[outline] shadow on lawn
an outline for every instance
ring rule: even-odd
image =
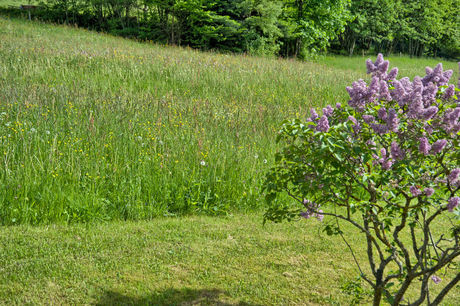
[[[107,290],[96,305],[219,305],[224,306],[228,305],[255,306],[258,304],[252,304],[243,302],[235,303],[230,303],[220,300],[222,295],[226,295],[226,292],[218,289],[195,289],[185,288],[181,289],[171,288],[161,292],[156,292],[148,296],[142,297],[135,297],[127,296],[117,292]]]

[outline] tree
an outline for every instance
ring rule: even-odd
[[[347,8],[350,1],[346,0],[288,0],[284,2],[283,14],[281,15],[284,25],[284,31],[285,35],[282,40],[284,52],[282,54],[304,57],[309,51],[315,53],[326,48],[331,40],[335,38],[337,34],[343,31],[347,22],[349,21],[351,17]]]
[[[294,120],[283,124],[278,140],[284,140],[285,146],[276,156],[276,163],[269,172],[264,186],[269,207],[265,215],[265,220],[280,221],[285,219],[292,220],[301,216],[307,218],[314,217],[330,219],[324,229],[327,233],[340,235],[351,250],[361,276],[374,289],[373,305],[379,305],[383,297],[393,305],[400,305],[403,300],[410,302],[406,295],[408,287],[419,286],[419,297],[410,305],[419,305],[427,299],[430,305],[438,305],[444,297],[460,280],[459,268],[455,259],[460,256],[460,149],[460,106],[456,95],[459,91],[453,84],[447,85],[453,71],[443,71],[441,63],[433,69],[427,68],[427,74],[424,78],[417,77],[411,82],[408,78],[396,79],[397,69],[393,69],[388,73],[388,64],[380,53],[375,63],[367,61],[368,72],[373,74],[369,85],[360,79],[347,89],[350,95],[349,107],[325,107],[321,117],[313,109],[307,121]],[[346,239],[340,222],[348,222],[365,238],[367,249],[367,260],[370,272],[366,272],[360,259],[356,257]],[[277,197],[284,192],[302,206],[304,210],[277,201]],[[436,296],[430,295],[430,282],[443,287]],[[451,271],[441,283],[441,271],[448,271],[451,267]]]

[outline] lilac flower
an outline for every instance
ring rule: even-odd
[[[377,56],[375,63],[374,62],[375,67],[377,67],[382,64],[384,60],[383,55],[384,54],[379,53]]]
[[[448,181],[451,183],[455,183],[459,178],[460,172],[460,168],[457,168],[453,169],[450,173],[448,177]]]
[[[379,99],[382,100],[391,101],[392,99],[391,94],[390,94],[387,82],[383,80],[380,81],[379,92]]]
[[[404,151],[403,151],[395,141],[394,140],[391,144],[391,155],[394,159],[399,160],[400,160],[404,159],[405,155]]]
[[[342,105],[341,107],[341,103],[336,103],[336,109],[341,109]]]
[[[382,74],[386,73],[388,70],[389,66],[389,62],[390,61],[386,60],[382,62],[378,67],[379,72]]]
[[[454,109],[448,109],[444,114],[443,120],[443,124],[446,130],[446,131],[451,132],[456,128],[458,120],[460,117],[460,107],[458,107]]]
[[[438,112],[438,108],[435,106],[431,106],[424,110],[423,109],[422,118],[425,120],[429,120]]]
[[[424,115],[424,109],[423,102],[421,96],[419,96],[410,103],[408,110],[408,117],[411,118],[418,118]]]
[[[449,212],[453,212],[456,207],[460,204],[460,197],[453,197],[448,200],[448,202],[447,207]]]
[[[315,109],[313,108],[311,108],[310,111],[311,116],[310,117],[313,121],[317,119],[318,117],[318,115]]]
[[[394,80],[397,76],[398,72],[398,68],[396,67],[392,69],[391,70],[388,74],[387,76],[387,80]]]
[[[323,221],[324,217],[323,213],[322,215],[323,211],[324,210],[319,210],[317,214],[316,213],[316,218],[321,222]]]
[[[375,117],[371,115],[364,115],[362,116],[364,121],[369,124],[370,124],[370,123],[375,121]]]
[[[415,197],[420,195],[421,193],[420,189],[415,186],[411,186],[410,189],[411,194]]]
[[[308,219],[314,216],[315,217],[320,221],[322,221],[324,217],[323,212],[322,210],[318,210],[316,213],[315,211],[321,206],[317,204],[306,199],[303,200],[303,205],[305,206],[307,210],[302,212],[300,212],[300,216],[304,218]]]
[[[388,70],[389,65],[389,61],[385,61],[382,54],[378,54],[376,61],[373,63],[369,58],[366,62],[367,72],[368,74],[372,73],[372,75],[381,78],[387,78],[387,74],[386,73]]]
[[[428,197],[431,197],[434,193],[434,189],[432,188],[427,188],[423,191],[425,191],[425,195]]]
[[[327,118],[324,114],[319,120],[317,124],[316,129],[317,131],[326,132],[330,129],[329,123]]]
[[[371,59],[367,59],[366,62],[367,74],[369,74],[375,71],[376,69],[376,67],[373,63]]]
[[[373,140],[369,139],[370,140],[366,141],[366,143],[370,148],[375,149],[376,145],[376,144]]]
[[[332,114],[334,110],[330,105],[328,105],[324,108],[323,109],[323,115],[327,116],[328,118],[331,114],[332,116]]]
[[[430,85],[424,87],[422,95],[423,103],[424,101],[424,106],[427,107],[436,100],[436,95],[438,91],[438,87],[433,83],[428,84]]]
[[[385,159],[382,163],[382,169],[387,170],[388,170],[392,167],[393,163],[393,161],[389,159]]]
[[[384,159],[387,157],[387,152],[385,148],[381,148],[380,151],[381,154]]]
[[[430,83],[430,82],[435,83],[439,86],[443,86],[447,84],[453,72],[450,70],[443,72],[443,68],[441,63],[440,63],[433,69],[432,69],[428,67],[426,69],[426,75],[422,80],[425,86],[426,85]]]
[[[350,121],[354,124],[356,124],[354,125],[358,124],[358,122],[356,118],[352,116],[349,116],[348,119]]]
[[[359,111],[363,111],[365,107],[366,101],[365,97],[367,96],[367,87],[366,83],[362,80],[358,80],[358,81],[352,83],[352,87],[347,87],[346,90],[347,90],[349,94],[351,99],[348,102],[349,105]]]
[[[443,99],[446,100],[447,100],[454,96],[455,94],[455,87],[452,83],[445,91],[443,95]]]
[[[381,107],[378,111],[377,113],[379,118],[379,119],[383,120],[387,120],[386,119],[388,115],[386,110],[385,107]]]
[[[389,129],[390,130],[394,132],[397,132],[399,127],[399,119],[397,115],[397,113],[392,107],[388,112],[388,116],[386,121]]]
[[[413,87],[413,84],[408,77],[403,77],[405,78],[400,79],[400,81],[406,92],[412,91]]]
[[[380,82],[378,78],[377,77],[373,77],[370,84],[368,88],[367,97],[367,102],[376,102],[375,96],[378,92],[379,94],[380,86]]]
[[[442,151],[447,144],[447,140],[445,139],[440,139],[433,144],[431,148],[431,152],[432,154],[436,154]]]
[[[387,125],[383,124],[379,124],[371,123],[370,125],[372,129],[373,129],[375,133],[380,134],[380,135],[388,133],[388,129]]]
[[[432,277],[431,275],[431,279],[435,284],[439,284],[442,280],[441,278],[435,275],[433,275]]]
[[[413,81],[412,84],[412,93],[411,91],[412,98],[414,98],[422,95],[424,87],[424,85],[420,77],[419,76],[415,76]]]
[[[424,128],[427,134],[431,135],[433,132],[433,128],[430,124],[426,123],[425,122]]]
[[[352,116],[350,116],[349,115],[348,120],[352,122],[353,124],[352,128],[353,128],[355,134],[359,133],[361,129],[361,127],[356,118]]]
[[[392,99],[398,102],[398,104],[401,108],[403,106],[407,103],[406,101],[407,99],[406,98],[407,94],[405,89],[401,82],[397,80],[396,79],[393,83],[394,89],[391,93]]]

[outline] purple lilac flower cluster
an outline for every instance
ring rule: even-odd
[[[330,127],[328,118],[334,113],[334,109],[332,106],[328,105],[323,109],[323,115],[320,117],[314,108],[311,108],[310,112],[310,116],[311,117],[307,118],[307,122],[312,122],[316,123],[316,126],[311,126],[311,128],[313,128],[317,131],[324,132],[328,132],[328,131]],[[338,103],[337,102],[336,109],[340,109],[342,104]]]
[[[347,88],[350,98],[348,105],[356,112],[354,116],[348,114],[345,120],[351,123],[353,135],[348,138],[363,139],[370,149],[380,151],[380,156],[373,154],[373,166],[379,166],[386,171],[391,169],[397,163],[421,154],[425,156],[438,156],[444,151],[452,149],[453,142],[450,140],[460,132],[460,102],[456,95],[456,89],[454,85],[448,83],[452,75],[452,70],[444,71],[442,64],[438,64],[434,69],[427,67],[425,77],[415,77],[412,82],[408,77],[397,79],[398,69],[394,68],[388,72],[389,64],[380,53],[374,63],[370,59],[366,61],[367,73],[371,75],[371,80],[369,84],[360,79]],[[319,132],[328,132],[335,122],[331,117],[335,111],[331,106],[327,106],[320,117],[313,108],[308,121],[316,123],[311,127]],[[448,184],[453,187],[460,187],[460,168],[456,168],[446,173],[447,178],[438,177],[435,183]],[[410,194],[414,197],[425,196],[430,197],[436,192],[432,187],[408,186]],[[369,131],[378,136],[385,136],[392,139],[385,145],[380,142],[378,146],[375,142],[375,137],[360,138],[360,132]],[[318,208],[312,202],[306,202],[307,211],[300,214],[306,218],[310,218]],[[459,205],[460,197],[452,197],[448,200],[447,209],[452,212]],[[336,110],[342,110],[342,106],[338,103]],[[416,143],[418,147],[412,147],[412,143]]]
[[[303,201],[304,206],[308,209],[305,211],[300,213],[300,215],[304,218],[308,219],[312,217],[314,217],[318,219],[320,221],[322,221],[324,217],[323,212],[323,210],[319,209],[320,205],[313,202],[309,200],[305,199]]]

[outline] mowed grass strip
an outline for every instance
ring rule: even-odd
[[[166,214],[200,213],[215,214],[256,209],[264,205],[261,183],[277,149],[274,139],[282,121],[291,118],[306,118],[310,107],[347,102],[345,87],[360,78],[366,78],[364,58],[326,58],[318,63],[199,52],[185,48],[167,47],[133,41],[74,28],[0,17],[0,164],[0,224],[47,224],[55,222],[82,222],[124,219],[149,219]],[[407,59],[409,76],[424,73],[424,64],[435,64],[436,60],[420,60],[417,70],[413,60]],[[456,63],[447,62],[445,67],[456,69]],[[407,60],[402,57],[399,62],[404,66]]]
[[[278,305],[349,305],[352,297],[344,293],[341,288],[348,282],[356,278],[358,271],[348,250],[340,238],[327,236],[321,230],[323,224],[316,220],[303,220],[299,222],[279,224],[268,223],[263,227],[261,214],[237,214],[226,217],[190,216],[175,218],[158,218],[153,221],[132,221],[97,224],[57,225],[32,227],[25,225],[0,228],[0,303],[7,305],[40,304],[161,305],[205,304]],[[364,270],[368,273],[364,237],[348,226],[342,226]],[[455,305],[460,297],[458,286],[445,298],[444,305]],[[419,289],[412,287],[405,298],[413,300],[418,295]],[[453,272],[449,271],[447,275],[439,275],[447,283]],[[430,283],[433,296],[440,288]],[[371,300],[366,298],[360,302],[367,305]],[[326,216],[325,222],[331,222]]]
[[[199,216],[175,218],[158,218],[153,222],[117,222],[95,225],[68,225],[4,227],[0,229],[0,302],[6,304],[137,304],[168,305],[187,303],[213,304],[220,303],[256,305],[279,304],[326,304],[342,302],[346,303],[348,297],[341,292],[340,287],[345,281],[354,277],[356,272],[342,246],[337,240],[319,235],[319,222],[303,222],[279,225],[272,224],[262,225],[260,216],[252,214],[224,217]]]

